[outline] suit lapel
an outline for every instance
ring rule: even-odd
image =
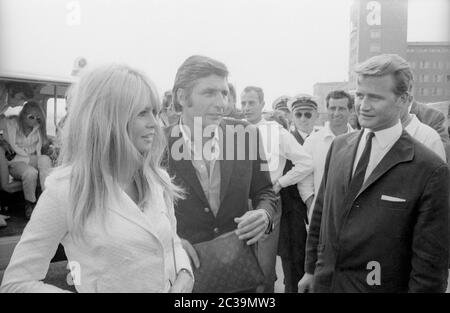
[[[190,186],[205,205],[205,206],[209,206],[209,202],[208,202],[196,173],[193,165],[191,159],[185,159],[177,160],[173,159],[171,151],[173,144],[179,140],[183,140],[182,149],[187,149],[187,147],[184,143],[184,139],[179,131],[177,136],[170,136],[169,132],[169,149],[168,153],[169,163],[169,167],[173,167],[174,171],[179,178],[183,179],[186,186]],[[177,127],[178,123],[173,127]],[[170,133],[172,129],[171,128]],[[189,153],[190,156],[190,150]]]
[[[410,137],[404,129],[401,136],[397,141],[383,158],[370,175],[364,183],[356,198],[369,187],[373,184],[382,176],[386,173],[397,164],[410,161],[414,158],[414,150],[412,142]]]
[[[110,206],[110,210],[113,211],[125,219],[139,226],[157,238],[160,243],[162,241],[152,226],[143,215],[144,214],[134,202],[126,193],[126,192],[120,189],[119,203],[115,203]]]

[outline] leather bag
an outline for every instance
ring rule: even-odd
[[[193,293],[230,293],[251,291],[264,283],[264,275],[256,257],[253,247],[247,245],[246,241],[240,240],[233,231],[222,235],[212,240],[195,244],[194,247],[199,257],[200,263],[200,267],[194,270],[195,284],[194,282]]]

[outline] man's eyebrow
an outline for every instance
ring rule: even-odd
[[[370,97],[377,98],[384,98],[384,97],[378,94],[370,93],[366,94]]]
[[[384,98],[384,97],[378,94],[371,93],[367,93],[357,92],[355,94],[359,96],[360,95],[365,95],[370,97],[379,98]]]

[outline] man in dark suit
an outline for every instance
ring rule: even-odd
[[[242,121],[222,118],[228,95],[227,68],[220,62],[204,56],[192,56],[185,61],[177,71],[173,92],[175,103],[182,107],[181,119],[178,123],[165,130],[168,136],[168,169],[170,174],[175,177],[175,183],[184,188],[186,194],[185,198],[177,202],[175,208],[179,236],[184,239],[184,246],[194,263],[198,268],[199,262],[192,244],[211,240],[220,235],[234,230],[239,238],[249,245],[256,243],[264,234],[270,232],[272,220],[276,209],[276,197],[272,189],[269,173],[264,167],[264,156],[260,155],[259,136],[258,129]],[[254,210],[248,211],[248,199],[252,199]]]
[[[405,132],[400,123],[400,113],[409,103],[409,94],[412,76],[408,63],[397,55],[379,55],[368,60],[355,69],[358,76],[356,96],[359,109],[359,120],[363,130],[336,137],[327,155],[324,175],[315,206],[307,241],[306,273],[299,284],[299,292],[309,288],[316,292],[444,292],[447,284],[449,253],[449,168],[439,157]]]
[[[446,153],[447,161],[450,162],[450,141],[449,136],[448,129],[445,125],[446,120],[445,115],[441,112],[422,103],[413,100],[411,104],[410,113],[415,114],[420,121],[425,124],[431,127],[437,131],[441,137]]]

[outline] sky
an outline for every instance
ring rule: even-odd
[[[248,84],[263,87],[266,97],[266,109],[277,96],[313,92],[313,85],[318,82],[345,81],[348,77],[349,19],[351,0],[137,0],[0,0],[0,70],[57,74],[61,76],[69,76],[75,59],[81,56],[86,58],[90,66],[111,62],[125,63],[143,70],[155,83],[161,93],[172,88],[176,70],[187,57],[194,54],[206,55],[224,62],[230,71],[229,81],[236,86],[238,93]],[[450,5],[448,0],[409,0],[408,41],[449,41],[448,20]]]

